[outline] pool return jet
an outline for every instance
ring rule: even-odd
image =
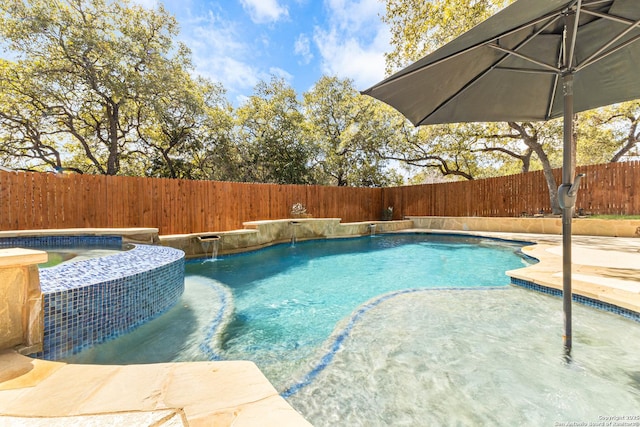
[[[564,116],[562,183],[558,191],[563,213],[563,306],[565,317],[564,349],[568,359],[571,353],[571,225],[580,177],[575,179],[575,141],[573,137],[573,113],[640,98],[640,80],[637,76],[640,68],[640,10],[637,0],[518,0],[454,40],[363,92],[387,103],[403,113],[415,126],[440,123],[541,121]]]

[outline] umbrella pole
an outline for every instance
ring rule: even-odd
[[[572,158],[573,154],[573,75],[569,73],[563,76],[564,107],[563,140],[563,158],[562,181],[558,194],[560,205],[562,209],[563,283],[564,343],[565,357],[570,358],[572,346],[572,279],[571,275],[572,255],[571,249],[572,241],[572,220],[575,203],[575,193],[573,184],[574,174]]]
[[[570,11],[564,15],[564,28],[562,52],[562,65],[564,69],[562,76],[564,112],[563,121],[563,157],[562,180],[558,193],[559,204],[562,209],[563,283],[564,343],[565,358],[570,361],[572,345],[572,273],[571,269],[572,263],[572,219],[580,177],[574,184],[575,169],[573,143],[573,115],[574,111],[573,88],[573,58],[576,39],[577,21],[576,13]],[[582,1],[578,0],[578,10]]]
[[[572,261],[571,244],[572,240],[571,238],[572,230],[571,225],[573,208],[563,208],[562,228],[563,236],[562,242],[563,246],[563,302],[564,324],[564,334],[563,338],[564,344],[565,356],[571,357],[572,341],[572,284],[571,269]]]

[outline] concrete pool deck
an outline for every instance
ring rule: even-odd
[[[0,423],[4,426],[66,426],[73,423],[85,426],[116,425],[159,426],[306,426],[311,425],[287,403],[252,362],[199,362],[117,366],[77,365],[33,359],[9,351],[0,353]],[[575,293],[632,310],[640,313],[640,238],[573,236],[573,289]],[[561,236],[553,235],[486,232],[453,232],[441,230],[406,229],[401,232],[426,232],[483,236],[508,240],[529,241],[537,244],[524,249],[525,253],[540,260],[538,264],[509,272],[509,276],[562,290]]]
[[[4,426],[66,426],[74,424],[85,426],[218,426],[311,426],[287,403],[252,362],[199,362],[117,366],[109,365],[78,365],[32,359],[13,352],[0,352],[0,424]]]

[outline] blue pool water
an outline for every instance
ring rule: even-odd
[[[251,359],[266,371],[276,360],[304,360],[328,338],[340,320],[345,318],[360,305],[377,296],[394,291],[411,288],[458,288],[506,286],[510,282],[504,271],[524,266],[523,261],[516,253],[521,246],[484,239],[409,234],[348,239],[300,242],[294,246],[285,244],[254,252],[224,257],[213,262],[192,262],[187,265],[187,274],[209,277],[232,290],[235,311],[231,322],[226,328],[219,344],[220,348],[212,350],[223,359]]]

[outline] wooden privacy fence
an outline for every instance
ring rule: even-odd
[[[345,222],[379,220],[385,207],[394,206],[394,220],[410,215],[463,216],[518,216],[550,211],[548,192],[541,170],[529,173],[482,180],[385,188],[364,188],[260,184],[91,175],[59,175],[44,173],[0,172],[0,230],[94,227],[157,227],[162,235],[240,229],[244,221],[289,218],[293,203],[302,203],[313,217],[339,217]],[[578,196],[577,207],[595,214],[640,214],[640,198],[636,193],[640,180],[640,162],[629,162],[580,167],[577,172],[587,173]],[[560,179],[560,171],[556,170],[556,180]]]
[[[389,188],[384,190],[384,205],[398,207],[402,216],[464,216],[513,217],[536,214],[541,212],[552,213],[547,184],[542,171],[534,171],[529,173],[479,180]],[[623,162],[577,167],[577,173],[587,174],[581,182],[575,209],[583,209],[585,213],[599,214],[640,215],[640,162]],[[555,169],[554,174],[557,184],[561,183],[561,169]]]
[[[288,185],[259,184],[93,175],[61,175],[42,173],[16,173],[0,172],[0,230],[41,229],[87,227],[157,227],[161,234],[172,234],[239,229],[244,221],[284,218],[289,218],[292,204],[301,202],[314,217],[341,217],[345,221],[355,221],[364,218],[376,218],[380,215],[371,214],[381,205],[381,189]]]

